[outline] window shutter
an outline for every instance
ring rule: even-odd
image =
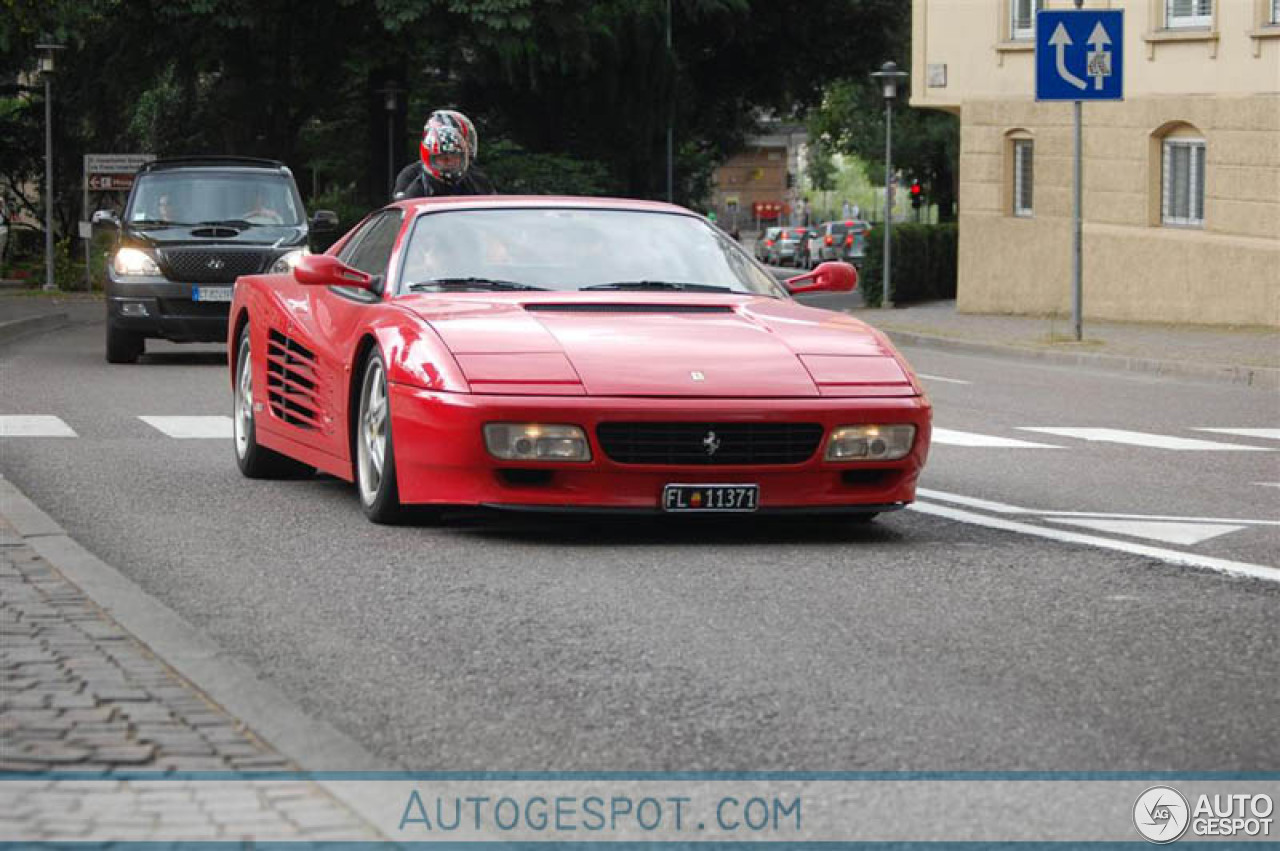
[[[1163,147],[1162,182],[1162,220],[1168,222],[1172,217],[1172,144],[1166,140]]]
[[[1204,216],[1204,201],[1205,187],[1204,170],[1206,150],[1204,144],[1196,144],[1189,147],[1190,173],[1189,186],[1190,202],[1189,218],[1198,223],[1203,222]]]

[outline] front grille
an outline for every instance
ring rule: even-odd
[[[162,316],[170,317],[193,318],[226,319],[229,314],[230,302],[214,302],[194,301],[182,299],[161,299],[159,301],[159,310]]]
[[[166,265],[171,280],[196,283],[233,283],[238,276],[256,274],[263,271],[271,254],[260,249],[242,250],[200,248],[171,248],[160,252],[162,262]]]
[[[597,437],[604,452],[613,461],[624,464],[681,465],[781,465],[802,463],[813,456],[823,436],[823,427],[816,423],[612,422],[597,426]]]
[[[270,330],[267,357],[267,380],[268,400],[272,413],[284,422],[306,429],[318,429],[320,425],[317,413],[319,406],[318,381],[314,354],[304,346],[275,330]]]

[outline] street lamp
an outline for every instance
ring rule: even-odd
[[[395,118],[398,108],[399,97],[403,92],[396,83],[392,82],[378,92],[384,96],[384,107],[388,116],[388,177],[389,183],[388,194],[390,198],[394,193],[397,170],[395,156]]]
[[[883,261],[882,308],[892,308],[891,271],[892,190],[892,114],[893,102],[897,98],[899,82],[908,77],[907,73],[900,71],[894,62],[886,61],[878,72],[873,72],[870,76],[881,84],[886,106],[885,190],[885,211]]]
[[[39,71],[45,82],[45,217],[45,238],[46,278],[44,289],[48,291],[57,289],[54,273],[53,206],[53,172],[51,86],[52,78],[55,68],[55,55],[58,50],[64,49],[65,45],[55,43],[51,38],[46,36],[44,42],[35,46],[42,52],[39,63]]]

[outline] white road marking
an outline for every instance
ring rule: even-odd
[[[1207,432],[1266,439],[1280,440],[1280,428],[1195,428],[1192,430]]]
[[[930,381],[963,385],[972,385],[971,381],[957,379],[919,373],[916,374],[918,378]]]
[[[1035,515],[1049,519],[1061,517],[1084,518],[1097,518],[1114,520],[1163,521],[1181,523],[1236,524],[1247,526],[1280,526],[1280,521],[1233,518],[1098,512],[1043,510],[1024,507],[947,492],[917,487],[917,494],[925,498],[1005,514]]]
[[[0,437],[77,437],[76,432],[58,417],[45,415],[1,415],[0,420]]]
[[[1033,512],[1029,509],[1003,503],[918,487],[917,492],[918,496],[990,511],[1009,514],[1028,514]]]
[[[1174,565],[1194,567],[1223,573],[1228,575],[1247,577],[1280,583],[1280,569],[1268,566],[1234,561],[1062,530],[1043,527],[1015,521],[987,516],[945,506],[918,502],[908,506],[910,510],[959,522],[1053,540],[1065,543],[1096,547],[1151,558]]]
[[[183,439],[230,439],[233,435],[233,424],[230,416],[216,415],[214,416],[139,416],[140,419],[169,437]]]
[[[1280,482],[1255,482],[1254,485],[1262,486],[1267,487],[1273,487],[1280,488]]]
[[[1257,451],[1268,452],[1275,451],[1269,448],[1226,443],[1193,438],[1185,438],[1125,430],[1103,428],[1048,427],[1020,427],[1018,429],[1080,439],[1088,441],[1106,442],[1171,450],[1188,451]]]
[[[1218,536],[1248,528],[1243,525],[1234,525],[1142,520],[1126,520],[1095,518],[1061,517],[1047,517],[1048,522],[1078,526],[1093,530],[1187,546],[1194,545]]]
[[[932,444],[971,447],[994,448],[1043,449],[1058,449],[1062,447],[1052,445],[1021,440],[947,429],[935,427],[932,432]]]

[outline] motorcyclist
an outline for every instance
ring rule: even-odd
[[[478,137],[473,123],[463,114],[452,110],[439,110],[432,113],[425,124],[420,149],[420,159],[406,166],[397,176],[393,192],[393,201],[407,198],[461,195],[494,194],[495,190],[491,182],[474,164],[478,148]]]

